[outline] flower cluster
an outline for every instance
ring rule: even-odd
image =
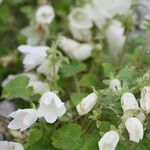
[[[72,148],[66,142],[77,143],[73,150],[80,149],[81,143],[86,147],[86,140],[90,142],[93,140],[92,137],[98,130],[98,139],[96,142],[96,148],[100,150],[115,150],[118,145],[123,139],[135,143],[139,143],[143,138],[148,116],[150,112],[150,88],[149,84],[150,78],[149,71],[146,75],[135,73],[137,68],[133,67],[136,59],[140,61],[137,55],[132,60],[133,66],[122,69],[118,65],[125,66],[132,56],[129,52],[127,59],[123,59],[124,54],[128,48],[128,41],[135,36],[132,31],[138,21],[134,0],[93,0],[83,4],[82,7],[76,7],[72,9],[68,16],[68,26],[69,32],[62,33],[57,36],[55,41],[49,38],[49,27],[54,19],[59,20],[61,15],[61,11],[57,13],[51,5],[45,4],[38,7],[34,16],[30,21],[30,25],[20,31],[27,39],[25,45],[21,44],[17,49],[23,56],[23,60],[24,72],[14,75],[9,75],[2,83],[3,91],[3,97],[7,99],[12,99],[21,98],[32,107],[24,107],[13,112],[8,117],[10,121],[7,127],[11,130],[18,130],[22,133],[29,132],[26,138],[30,137],[30,132],[33,129],[39,130],[39,139],[55,128],[56,130],[49,139],[48,144],[55,148],[67,150]],[[24,149],[21,144],[12,142],[0,141],[0,149],[5,150],[7,149],[20,150]],[[144,17],[141,19],[139,28],[146,30],[147,23],[150,18],[149,14],[145,13]],[[22,85],[16,87],[17,78]],[[141,99],[136,99],[139,95],[139,89],[141,89]],[[92,86],[93,90],[92,93],[88,88]],[[101,133],[101,128],[106,125],[106,127]],[[140,6],[140,2],[136,2],[136,6]],[[78,134],[75,138],[70,136]],[[66,124],[71,128],[66,129]],[[59,97],[57,91],[61,91]],[[38,139],[33,142],[37,143]],[[51,46],[47,46],[50,42]],[[80,130],[84,130],[82,134]],[[94,140],[97,138],[94,135]],[[129,48],[132,49],[134,45]]]

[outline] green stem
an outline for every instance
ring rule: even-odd
[[[79,84],[78,79],[76,75],[72,76],[74,77],[75,85],[76,85],[76,89],[78,94],[81,93],[80,85]]]

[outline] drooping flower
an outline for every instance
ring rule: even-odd
[[[127,92],[123,94],[121,98],[121,102],[122,108],[124,112],[129,110],[134,111],[140,110],[139,109],[138,103],[135,97],[132,93]]]
[[[109,84],[109,88],[112,92],[116,92],[122,89],[120,80],[116,79],[112,79]]]
[[[125,44],[125,40],[126,38],[124,34],[124,29],[121,23],[121,22],[114,20],[111,25],[107,28],[105,35],[106,35],[106,39],[108,44],[108,47],[110,55],[114,60],[118,60],[119,56],[122,54],[124,45]]]
[[[144,113],[140,108],[139,111],[135,116],[137,118],[142,122],[140,123],[144,123],[145,119],[146,119],[146,115]]]
[[[82,100],[76,107],[77,111],[80,116],[84,115],[90,112],[97,102],[97,98],[98,98],[97,94],[93,93],[90,94],[86,97],[83,99]]]
[[[46,53],[49,49],[49,47],[45,46],[34,46],[26,45],[22,45],[18,47],[18,50],[25,55],[23,62],[25,70],[25,71],[29,71],[40,65],[45,59],[47,55],[47,53]]]
[[[39,118],[40,117],[44,117],[47,122],[50,123],[54,123],[59,117],[63,116],[66,111],[65,105],[64,104],[56,94],[52,92],[47,92],[43,94],[40,100],[40,104],[38,110],[37,109],[38,113]]]
[[[37,68],[37,72],[38,72],[46,76],[48,78],[46,79],[51,79],[51,77],[52,77],[58,73],[59,69],[59,66],[56,62],[55,66],[51,66],[50,67],[49,62],[50,61],[46,60],[44,61],[43,61],[41,65]]]
[[[143,139],[144,130],[143,132],[143,126],[139,119],[138,119],[134,117],[129,117],[125,123],[126,128],[129,134],[130,140],[134,142],[139,143],[140,140]]]
[[[19,143],[14,142],[0,141],[0,149],[3,150],[24,150],[23,146]]]
[[[115,131],[110,131],[106,133],[105,133],[103,137],[102,137],[98,143],[99,149],[100,150],[115,150],[116,147],[119,141],[119,134]]]
[[[87,9],[81,8],[76,8],[74,9],[73,9],[69,15],[69,27],[71,32],[73,36],[76,40],[85,41],[90,41],[92,37],[92,33],[90,29],[91,28],[93,24],[91,19],[89,15],[88,16],[89,12],[88,13]]]
[[[27,38],[27,40],[26,44],[29,45],[45,45],[45,43],[48,37],[49,31],[48,32],[48,27],[42,24],[38,24],[38,23],[31,22],[29,26],[26,27],[21,30],[21,34]]]
[[[141,107],[145,114],[149,114],[150,112],[150,86],[146,86],[142,89],[141,93],[141,97],[140,102]]]
[[[37,11],[36,14],[36,20],[38,23],[45,24],[50,24],[54,18],[55,17],[55,13],[53,7],[49,5],[42,5],[44,6],[40,6]]]
[[[71,59],[80,60],[84,60],[90,57],[92,52],[92,45],[90,44],[84,44],[78,43],[78,42],[68,38],[64,37],[60,38],[60,39],[58,43],[58,45]]]
[[[20,130],[21,132],[25,130],[31,126],[31,125],[35,123],[38,117],[37,115],[37,111],[34,109],[18,109],[17,111],[13,112],[8,116],[14,119],[9,123],[8,128],[12,129],[13,130]]]

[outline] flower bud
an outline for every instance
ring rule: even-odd
[[[119,141],[119,134],[115,131],[110,131],[106,133],[105,133],[103,137],[102,137],[98,143],[99,149],[100,150],[107,150],[105,149],[110,150],[115,150],[116,147]]]
[[[139,119],[138,119],[134,117],[129,117],[125,123],[126,128],[129,134],[129,136],[130,140],[134,142],[139,143],[140,140],[143,139],[143,133],[144,135],[143,126]]]
[[[140,103],[141,107],[145,114],[149,114],[150,112],[150,86],[147,86],[143,88],[141,92],[141,96]]]
[[[76,107],[77,110],[79,115],[81,116],[90,112],[96,103],[97,101],[98,96],[94,93],[92,93],[90,94],[81,101]]]
[[[82,44],[77,42],[77,41],[64,37],[60,38],[60,39],[58,43],[58,45],[71,59],[80,60],[84,60],[90,57],[92,52],[92,45],[90,44]]]
[[[135,111],[139,110],[139,107],[137,102],[136,99],[132,93],[126,92],[128,93],[124,93],[121,98],[121,102],[122,108],[124,112],[130,110]]]
[[[116,92],[122,89],[121,86],[121,84],[120,80],[116,79],[114,79],[110,81],[109,87],[111,91],[115,93]]]

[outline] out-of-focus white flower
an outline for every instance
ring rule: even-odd
[[[78,28],[74,27],[72,23],[71,24],[70,22],[69,27],[74,39],[81,41],[83,41],[87,42],[91,40],[92,38],[92,31],[90,29],[84,28]]]
[[[29,81],[29,86],[32,87],[33,87],[34,92],[37,93],[42,94],[50,90],[48,85],[47,84],[40,81]]]
[[[112,79],[109,84],[109,88],[112,92],[116,92],[122,89],[120,80],[116,79]]]
[[[93,93],[89,94],[88,96],[83,99],[82,100],[76,107],[77,110],[79,115],[81,116],[86,114],[90,112],[97,102],[97,98],[98,98],[97,94]]]
[[[138,103],[135,97],[132,93],[126,92],[128,93],[124,93],[121,98],[121,102],[122,108],[124,112],[129,110],[134,111],[140,110],[139,109]]]
[[[114,20],[111,25],[110,25],[106,31],[105,36],[106,34],[106,39],[108,44],[109,52],[112,58],[116,59],[116,60],[118,59],[120,54],[123,52],[123,48],[125,43],[126,38],[124,34],[124,29],[121,23],[122,22],[116,21],[118,20]]]
[[[86,9],[82,8],[77,8],[73,9],[69,15],[69,20],[71,24],[73,24],[74,27],[79,28],[84,28],[88,29],[86,28],[91,28],[93,24],[91,18],[90,18],[88,13]]]
[[[85,41],[90,41],[92,37],[92,33],[90,29],[92,26],[93,25],[92,20],[89,15],[91,13],[87,10],[89,9],[81,8],[77,8],[73,9],[69,16],[69,27],[71,32],[73,36],[76,40]]]
[[[55,17],[55,13],[53,7],[49,5],[42,5],[44,6],[40,6],[37,11],[36,14],[36,21],[42,24],[50,24],[54,18]]]
[[[0,141],[0,149],[3,150],[24,150],[23,146],[19,143],[14,142]]]
[[[37,72],[38,72],[46,76],[48,78],[46,79],[51,79],[51,77],[57,74],[59,70],[59,65],[56,64],[55,66],[51,66],[50,67],[49,62],[50,61],[47,60],[43,61],[43,63],[37,68]]]
[[[142,123],[144,123],[145,119],[146,119],[146,117],[142,110],[140,109],[139,113],[137,113],[135,117],[139,119],[141,122]]]
[[[3,0],[0,0],[0,4],[1,4]]]
[[[75,41],[71,39],[64,37],[60,38],[60,39],[58,43],[58,46],[72,59],[80,60],[84,60],[90,57],[92,52],[92,48],[93,48],[91,44],[82,44]]]
[[[8,128],[9,128],[13,130],[20,130],[21,132],[25,130],[31,126],[31,125],[35,123],[38,117],[37,116],[37,111],[34,109],[18,109],[18,110],[10,114],[9,117],[13,118],[13,120],[9,123]]]
[[[116,14],[123,15],[127,15],[129,12],[132,2],[132,0],[112,0],[114,1],[110,0],[92,0],[92,10],[91,12],[93,20],[98,27],[102,27],[102,25],[104,25],[108,19],[112,19]]]
[[[115,131],[110,131],[106,133],[105,133],[103,137],[102,137],[98,143],[99,149],[100,150],[115,150],[116,147],[119,141],[119,134]]]
[[[149,114],[150,112],[150,86],[146,86],[142,89],[141,93],[141,97],[140,102],[141,107],[145,114]]]
[[[143,126],[139,119],[138,119],[134,117],[129,117],[125,123],[126,128],[129,134],[130,140],[134,142],[139,143],[140,140],[143,139],[144,130],[143,132]]]
[[[38,111],[38,116],[40,117],[44,117],[45,119],[48,123],[54,123],[57,119],[58,118],[62,116],[63,116],[66,111],[65,105],[64,104],[56,94],[52,92],[47,92],[43,94],[40,100],[40,105],[37,111]]]
[[[18,47],[18,50],[24,54],[25,56],[24,60],[23,61],[24,66],[25,70],[25,71],[29,71],[33,69],[42,63],[45,59],[47,55],[46,51],[47,52],[49,48],[50,47],[44,46],[34,46],[26,45],[22,45]]]
[[[41,24],[39,24],[31,23],[30,25],[26,27],[21,30],[21,34],[26,37],[27,37],[27,40],[26,44],[29,45],[44,45],[48,37],[48,32],[49,34],[48,27]]]

